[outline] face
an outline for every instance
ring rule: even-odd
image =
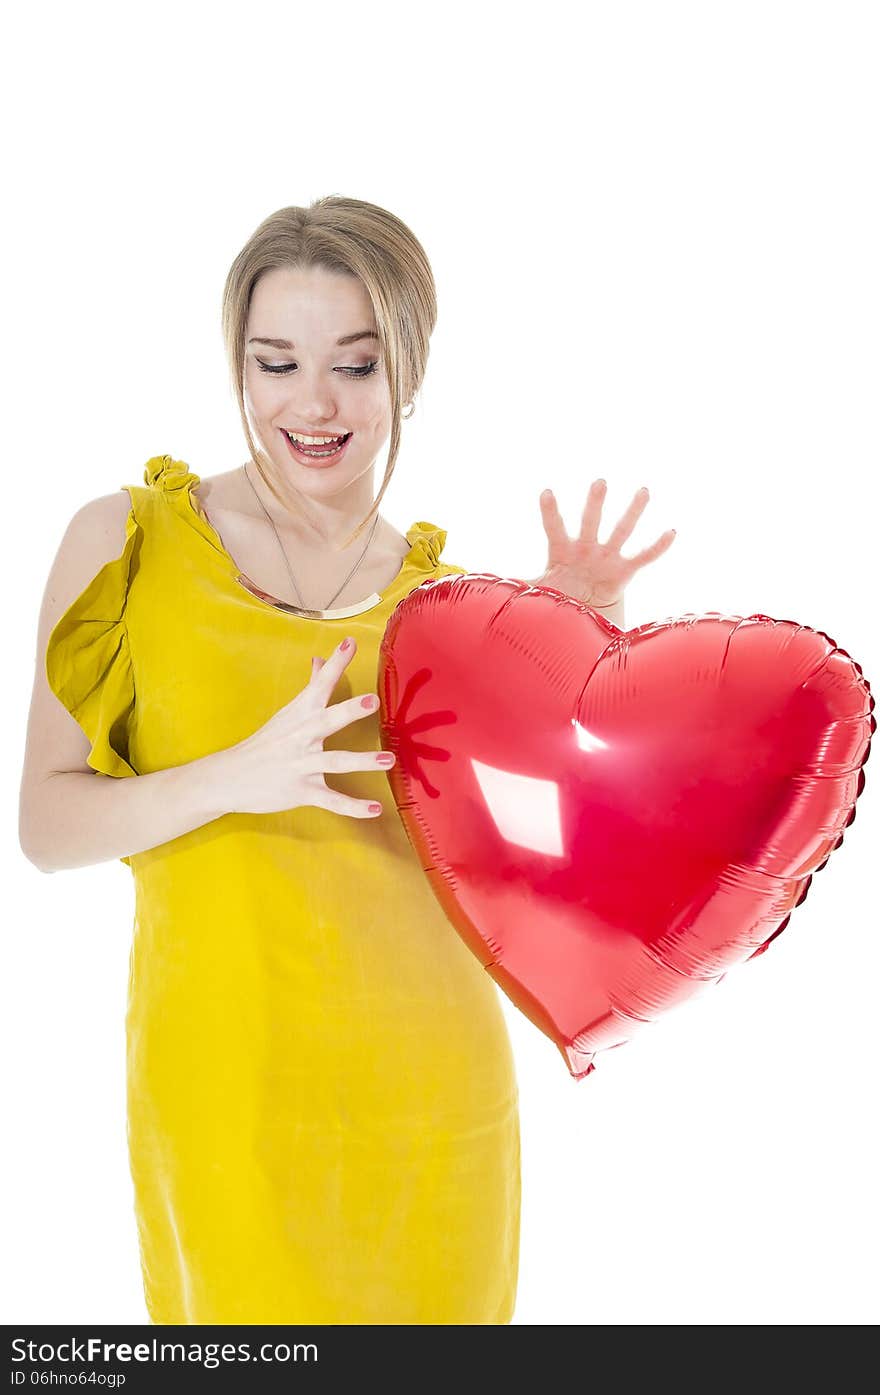
[[[314,267],[305,269],[277,268],[261,275],[252,295],[246,336],[245,401],[252,429],[282,481],[312,498],[328,498],[347,490],[372,500],[372,468],[391,428],[390,395],[376,337],[364,337],[343,346],[337,341],[366,330],[375,333],[376,325],[369,297],[359,278]],[[342,449],[325,456],[307,456],[289,442],[287,431],[306,436],[349,436]],[[336,443],[324,443],[314,449],[333,450]],[[283,341],[288,345],[260,343],[256,339]],[[359,479],[360,489],[351,490]]]

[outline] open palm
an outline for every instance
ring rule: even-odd
[[[655,542],[632,557],[622,557],[620,550],[631,534],[648,501],[648,490],[644,487],[639,490],[605,542],[599,542],[597,537],[607,485],[603,478],[592,482],[583,512],[580,535],[571,539],[565,529],[554,494],[548,488],[540,497],[542,518],[549,545],[547,568],[535,584],[553,587],[594,608],[607,608],[617,603],[634,574],[666,551],[674,540],[676,529],[668,530]]]

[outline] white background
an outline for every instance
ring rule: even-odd
[[[334,192],[366,199],[396,211],[424,243],[437,277],[440,310],[427,378],[382,512],[403,532],[418,518],[448,528],[444,560],[500,575],[537,576],[547,558],[537,495],[551,485],[573,533],[591,480],[608,478],[603,538],[643,484],[652,498],[624,551],[629,556],[675,526],[672,550],[639,573],[625,595],[628,626],[688,612],[764,613],[824,631],[874,678],[880,673],[876,612],[878,420],[878,43],[876,6],[851,3],[620,3],[611,4],[290,6],[48,6],[9,21],[1,91],[5,157],[3,551],[5,589],[4,920],[2,985],[4,1322],[145,1322],[126,1149],[123,1026],[133,894],[130,870],[116,862],[48,876],[28,864],[17,843],[17,800],[42,585],[69,516],[88,499],[141,479],[147,458],[168,452],[204,476],[245,460],[218,327],[222,281],[237,250],[268,212]],[[503,998],[517,1060],[523,1141],[522,1249],[516,1324],[859,1323],[876,1322],[878,921],[874,886],[880,793],[870,759],[855,822],[770,951],[572,1081],[554,1046]]]

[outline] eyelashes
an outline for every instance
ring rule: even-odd
[[[344,367],[335,371],[339,371],[353,378],[365,378],[376,372],[378,365],[378,361],[373,361],[362,367]],[[296,365],[268,365],[257,359],[260,370],[268,374],[283,375],[288,375]]]

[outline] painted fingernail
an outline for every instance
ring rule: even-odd
[[[340,652],[348,652],[352,647],[352,640],[349,638],[345,638],[339,646]]]
[[[371,803],[369,806],[369,812],[372,814],[377,814],[381,813],[382,809],[381,804],[377,803]]]
[[[362,706],[367,709],[373,709],[379,705],[378,698],[373,695],[362,697]]]
[[[377,756],[377,763],[381,765],[389,766],[394,763],[395,758],[393,754],[388,753],[384,753]]]

